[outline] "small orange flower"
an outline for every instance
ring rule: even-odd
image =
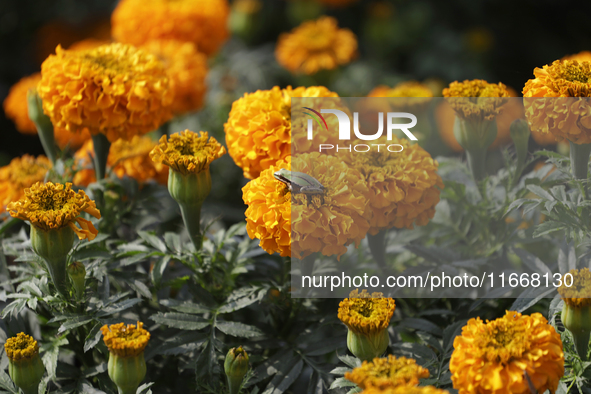
[[[293,73],[302,73],[310,75],[322,70],[331,70],[351,62],[357,55],[357,40],[353,32],[348,29],[339,29],[335,18],[324,16],[317,20],[305,22],[287,34],[283,34],[279,37],[275,53],[278,63]]]
[[[4,101],[3,106],[7,117],[13,120],[18,131],[25,134],[37,134],[37,129],[34,123],[29,119],[28,111],[27,92],[31,89],[36,89],[37,85],[41,79],[41,73],[35,73],[18,81],[16,84],[11,87],[9,93]]]
[[[198,110],[203,106],[204,98],[207,88],[205,83],[205,79],[208,71],[207,64],[207,57],[198,51],[193,43],[173,40],[156,40],[148,42],[142,47],[158,57],[163,63],[170,78],[175,93],[172,105],[172,109],[175,114],[182,114]]]
[[[230,8],[227,0],[121,0],[112,15],[112,35],[118,41],[140,46],[153,39],[169,39],[194,43],[199,51],[208,55],[214,54],[228,38],[229,34],[227,24]]]
[[[383,389],[405,386],[410,387],[418,385],[420,379],[427,378],[431,375],[428,370],[418,365],[414,359],[403,357],[398,358],[392,355],[385,358],[374,358],[372,362],[363,361],[362,365],[345,374],[345,378],[363,389],[371,387]]]
[[[109,325],[104,325],[101,329],[103,336],[103,340],[110,352],[120,357],[129,357],[136,356],[142,353],[147,345],[150,338],[150,334],[147,330],[143,328],[143,323],[138,321],[137,325],[121,323]]]
[[[120,138],[129,139],[138,134],[143,134],[156,129],[163,123],[171,118],[172,114],[170,107],[174,96],[169,79],[162,64],[155,56],[126,44],[116,43],[88,50],[65,50],[58,46],[56,54],[47,58],[42,66],[42,78],[38,86],[38,93],[43,101],[43,110],[47,114],[56,128],[63,128],[71,132],[81,132],[87,129],[93,134],[104,133],[112,143]]]
[[[25,194],[25,189],[38,182],[43,181],[47,173],[52,166],[50,160],[44,156],[35,157],[28,155],[12,159],[9,165],[0,168],[0,215],[6,212],[5,207],[11,202],[21,199]]]

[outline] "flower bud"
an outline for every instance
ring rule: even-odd
[[[85,280],[86,272],[84,264],[80,262],[73,262],[67,267],[67,272],[73,284],[76,294],[77,300],[82,300],[84,296],[85,290]]]
[[[45,372],[45,369],[39,355],[39,348],[37,343],[32,337],[21,332],[16,337],[8,338],[4,346],[9,359],[9,374],[15,385],[21,389],[26,394],[37,394],[39,384]]]
[[[249,358],[247,352],[241,347],[233,348],[227,353],[224,364],[225,373],[227,377],[229,390],[229,394],[237,394],[239,391],[243,380],[249,368]]]
[[[168,188],[171,195],[179,204],[194,206],[201,206],[209,194],[211,190],[212,183],[209,169],[196,173],[183,174],[170,168],[168,182]]]
[[[69,227],[63,227],[59,229],[44,230],[32,225],[30,229],[30,235],[32,247],[36,254],[44,259],[55,287],[61,295],[67,298],[69,291],[69,285],[66,274],[66,266],[67,256],[72,248],[76,235],[74,231]]]
[[[109,350],[108,372],[109,376],[118,388],[119,394],[135,394],[139,385],[146,375],[146,365],[144,355],[144,350],[149,340],[150,336],[149,332],[143,328],[143,323],[138,322],[136,326],[132,324],[126,325],[122,323],[102,327],[103,339]]]
[[[488,120],[480,120],[466,119],[456,116],[454,124],[454,135],[457,141],[466,151],[468,162],[473,175],[476,181],[482,180],[486,175],[485,167],[487,150],[494,141],[497,135],[497,126],[496,119]]]
[[[564,327],[572,333],[576,349],[581,359],[586,360],[589,348],[589,342],[591,335],[591,272],[587,267],[580,270],[574,269],[565,274],[562,279],[562,285],[557,289],[564,302],[564,305],[561,317]]]
[[[347,339],[347,346],[351,353],[361,360],[366,361],[372,360],[377,357],[381,357],[385,352],[389,345],[389,335],[387,330],[383,330],[377,333],[371,335],[359,334],[351,330],[348,330]]]

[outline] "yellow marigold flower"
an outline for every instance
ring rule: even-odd
[[[140,46],[153,39],[172,39],[185,42],[193,42],[200,52],[211,55],[218,51],[229,35],[227,24],[230,8],[227,0],[179,0],[175,1],[165,0],[121,0],[112,15],[112,35],[118,41]]]
[[[449,394],[448,390],[439,389],[432,386],[422,386],[418,387],[397,387],[382,389],[371,387],[361,392],[360,394]]]
[[[417,144],[412,144],[406,139],[399,139],[394,136],[391,141],[387,141],[385,137],[381,137],[375,144],[399,144],[404,148],[401,152],[393,154],[385,149],[362,154],[350,155],[342,155],[342,159],[351,167],[359,171],[367,184],[370,192],[368,199],[370,225],[369,234],[374,235],[382,230],[394,227],[413,229],[415,224],[420,226],[426,225],[435,213],[435,207],[439,201],[440,191],[444,186],[443,182],[437,171],[438,165],[437,161],[433,160],[430,154]]]
[[[302,73],[310,75],[322,70],[331,70],[351,62],[357,55],[357,40],[355,34],[348,29],[339,29],[335,18],[324,16],[317,20],[304,22],[289,33],[282,34],[278,40],[275,52],[277,62],[293,73]]]
[[[568,277],[563,275],[562,284],[557,290],[566,304],[575,307],[591,306],[591,273],[587,267],[580,270],[575,269],[570,271]],[[572,286],[566,286],[565,282],[571,285]]]
[[[13,217],[29,221],[31,225],[44,231],[54,230],[69,227],[76,233],[79,239],[94,239],[98,233],[91,221],[78,217],[83,211],[97,218],[102,217],[94,202],[81,190],[75,193],[71,183],[62,184],[44,183],[38,182],[24,191],[25,196],[17,201],[9,203],[7,208]],[[77,227],[77,223],[82,228]]]
[[[110,325],[104,325],[101,329],[103,340],[110,352],[120,357],[127,357],[136,356],[142,353],[147,345],[150,338],[150,334],[147,330],[143,328],[143,323],[138,321],[137,325],[121,323]]]
[[[391,88],[385,85],[378,86],[369,93],[367,97],[405,97],[428,98],[433,97],[433,92],[428,86],[416,81],[408,81],[406,82],[402,82]]]
[[[386,358],[374,358],[372,362],[364,361],[361,366],[354,369],[350,372],[345,373],[345,378],[363,389],[374,387],[382,390],[388,388],[403,386],[415,386],[419,384],[419,379],[427,378],[431,375],[428,370],[418,365],[414,359],[402,357],[397,358],[391,354]]]
[[[24,196],[24,190],[37,182],[43,181],[48,171],[52,166],[50,160],[44,156],[35,157],[28,155],[12,159],[9,165],[0,168],[0,215],[5,212],[5,208],[10,202],[18,200]]]
[[[39,347],[37,342],[32,337],[22,332],[15,337],[8,338],[4,344],[4,348],[8,357],[12,361],[17,362],[31,359],[39,354]]]
[[[591,52],[589,51],[583,51],[576,54],[566,56],[561,59],[562,60],[576,60],[580,62],[585,61],[591,61]]]
[[[168,177],[168,169],[162,164],[154,163],[149,156],[150,153],[157,143],[147,136],[134,136],[130,141],[118,140],[111,145],[107,162],[108,165],[119,178],[126,176],[133,178],[142,183],[152,179],[161,184],[166,184]],[[73,183],[82,186],[87,186],[91,183],[96,181],[95,172],[91,167],[94,154],[93,141],[89,140],[75,153],[74,157],[80,170],[74,175]]]
[[[94,49],[101,46],[110,44],[112,42],[108,40],[99,39],[95,38],[87,38],[80,41],[74,43],[68,47],[68,50],[74,50],[81,51],[85,50]]]
[[[25,134],[37,134],[37,129],[35,125],[30,119],[28,114],[27,93],[30,89],[35,89],[41,78],[41,73],[36,73],[19,80],[16,84],[11,87],[7,96],[3,103],[4,110],[7,117],[14,121],[15,124],[18,131]]]
[[[385,298],[382,293],[375,293],[369,294],[365,288],[360,294],[357,289],[350,293],[349,297],[339,303],[338,317],[349,329],[359,334],[370,335],[387,329],[389,325],[395,309],[395,301],[391,298]]]
[[[207,57],[203,54],[199,52],[193,43],[173,40],[156,40],[148,42],[141,47],[145,49],[158,57],[163,63],[168,73],[175,93],[172,108],[173,113],[178,114],[182,114],[200,109],[203,105],[204,98],[207,88],[205,82],[206,75],[208,70],[207,65]]]
[[[291,97],[339,97],[336,93],[329,91],[326,87],[316,86],[306,88],[301,86],[293,90],[290,86],[285,89],[275,87],[270,90],[259,90],[253,93],[248,93],[233,103],[228,121],[224,126],[229,154],[237,165],[243,169],[245,177],[251,179],[257,178],[262,171],[275,164],[280,160],[285,160],[291,153],[292,126],[291,121]],[[295,139],[298,152],[307,152],[312,143],[306,139],[306,133],[298,133]],[[337,117],[329,117],[327,121],[338,127]]]
[[[541,314],[537,313],[527,316],[517,312],[507,311],[504,317],[484,323],[480,318],[470,319],[460,335],[454,339],[454,348],[449,367],[452,377],[453,386],[462,394],[480,393],[495,394],[529,394],[530,392],[525,375],[526,371],[537,391],[542,393],[549,389],[552,394],[556,391],[560,379],[564,373],[564,355],[560,336]]]
[[[184,174],[198,173],[208,169],[211,162],[226,154],[225,148],[214,138],[209,136],[207,132],[196,133],[188,130],[182,132],[173,134],[168,139],[166,135],[161,137],[158,145],[154,147],[150,154],[150,156],[155,163],[161,163],[166,165],[175,171]]]
[[[535,78],[527,81],[523,91],[526,114],[531,130],[546,133],[552,133],[559,141],[565,139],[577,144],[586,144],[591,143],[591,116],[589,112],[590,106],[588,102],[591,92],[591,62],[587,61],[567,60],[557,60],[550,64],[534,70]],[[555,97],[555,99],[544,100],[543,97]]]
[[[174,96],[169,79],[162,64],[155,56],[126,44],[115,43],[84,51],[65,50],[58,46],[56,54],[48,57],[42,65],[42,78],[38,86],[38,92],[43,102],[43,110],[50,118],[56,128],[63,128],[71,132],[82,132],[85,128],[94,134],[103,133],[112,143],[120,138],[129,140],[135,135],[152,131],[171,118],[172,114],[170,107]]]
[[[500,108],[508,101],[506,98],[511,96],[506,86],[502,83],[492,84],[485,81],[476,79],[477,80],[466,80],[462,82],[455,81],[443,90],[443,96],[447,98],[454,98],[448,101],[452,107],[461,118],[491,120],[501,112]]]

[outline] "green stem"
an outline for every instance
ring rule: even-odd
[[[573,337],[576,350],[580,357],[584,361],[588,361],[587,355],[589,347],[589,342],[591,335],[591,331],[587,330],[579,330],[576,334],[573,331]]]
[[[184,223],[192,242],[195,247],[196,251],[201,250],[203,238],[201,232],[200,226],[201,208],[201,204],[197,204],[193,205],[179,203],[179,205]]]
[[[36,92],[32,92],[27,95],[29,118],[33,121],[36,126],[41,143],[47,156],[54,165],[59,155],[59,150],[55,142],[53,125],[48,116],[44,114],[42,107],[42,101]]]
[[[387,230],[380,230],[377,234],[373,235],[367,234],[367,237],[369,248],[374,259],[382,270],[385,271],[387,267],[386,265],[385,252],[386,245],[385,244],[385,237],[387,233]]]
[[[587,179],[589,158],[591,153],[591,144],[577,144],[570,141],[570,148],[571,168],[573,175],[575,179]]]
[[[97,181],[104,179],[106,174],[106,169],[110,146],[111,145],[109,141],[105,135],[101,133],[92,135],[92,139],[94,147],[94,164],[96,177]]]
[[[476,183],[482,180],[486,177],[486,149],[482,150],[466,150],[467,160],[474,179]]]

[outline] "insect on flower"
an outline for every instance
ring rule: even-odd
[[[292,194],[304,194],[308,197],[315,195],[324,195],[326,188],[316,179],[308,174],[292,171],[285,169],[281,169],[273,174],[276,180],[285,183]]]

